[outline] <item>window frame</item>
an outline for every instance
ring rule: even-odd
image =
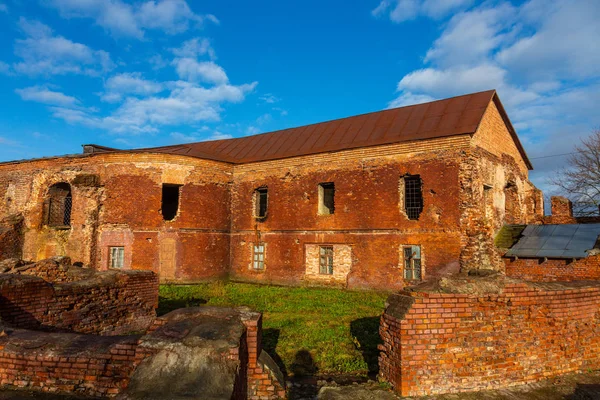
[[[319,275],[333,275],[334,271],[334,245],[319,245]]]
[[[108,269],[124,269],[125,263],[124,259],[125,251],[124,253],[125,247],[123,246],[108,246]],[[118,253],[116,259],[114,257],[114,253],[115,249]],[[115,259],[117,262],[117,264],[120,263],[120,265],[115,266]]]
[[[266,245],[264,242],[252,243],[252,269],[255,271],[265,271],[266,249]],[[262,251],[256,251],[259,247]]]
[[[267,218],[268,212],[269,192],[267,186],[262,186],[254,190],[254,200],[253,215],[255,219],[259,220],[263,220]],[[261,214],[262,207],[261,206],[261,202],[263,198],[264,194],[264,214]]]
[[[72,189],[70,184],[66,182],[58,182],[49,187],[44,201],[43,218],[43,223],[44,225],[54,229],[71,229],[72,217],[73,202]]]
[[[413,175],[408,174],[402,177],[404,189],[403,197],[404,201],[403,207],[406,215],[409,220],[419,220],[424,208],[423,185],[422,179],[419,174]]]
[[[402,275],[404,280],[411,281],[423,281],[423,266],[422,249],[421,245],[402,245],[401,248],[402,264],[403,268]],[[407,250],[411,250],[411,255],[407,257]],[[414,257],[416,253],[419,257]],[[418,263],[418,268],[414,265]],[[419,261],[417,263],[414,261]],[[407,267],[407,263],[409,264]]]
[[[335,212],[335,182],[324,182],[318,184],[318,215],[333,215]],[[328,205],[327,202],[328,198],[327,193],[331,193],[331,204]]]

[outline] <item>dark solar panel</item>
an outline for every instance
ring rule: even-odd
[[[550,258],[582,258],[587,257],[587,251],[593,248],[600,233],[600,224],[572,224],[570,225],[529,225],[522,231],[522,236],[519,240],[505,255],[510,257],[513,256],[527,258],[547,257]]]

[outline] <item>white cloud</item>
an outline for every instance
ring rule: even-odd
[[[268,93],[261,96],[258,98],[266,103],[271,104],[281,101],[281,99],[270,93]]]
[[[256,123],[260,125],[263,125],[272,121],[272,115],[268,113],[267,113],[260,116],[256,119]]]
[[[513,45],[502,50],[497,56],[498,61],[504,66],[531,79],[583,79],[600,76],[600,13],[600,2],[593,0],[582,0],[578,1],[564,1],[556,2],[544,16],[534,21],[535,33],[519,38]],[[529,12],[538,14],[542,11],[531,9],[535,7],[549,7],[546,3],[542,4],[538,1],[529,2]]]
[[[158,93],[165,89],[164,85],[160,83],[143,79],[140,73],[121,73],[111,77],[104,83],[105,91],[102,97],[103,101],[112,102],[120,101],[124,95],[129,95],[146,96]]]
[[[200,56],[208,55],[212,61],[216,59],[216,54],[209,40],[205,38],[193,38],[182,43],[181,47],[177,48],[171,49],[174,55],[180,58],[196,58]]]
[[[142,38],[146,30],[161,30],[169,34],[176,34],[186,31],[191,27],[201,26],[207,20],[218,24],[218,19],[212,15],[200,15],[193,12],[185,0],[171,0],[145,1],[132,4],[119,0],[46,0],[45,4],[58,10],[61,16],[65,18],[89,18],[94,19],[96,24],[104,28],[116,36],[124,36]]]
[[[424,16],[437,19],[442,18],[451,12],[467,8],[473,3],[473,0],[381,0],[378,6],[372,11],[372,15],[379,17],[386,15],[394,22],[398,23],[415,19],[420,16]]]
[[[261,129],[255,126],[248,126],[246,130],[246,135],[253,135],[261,133]]]
[[[34,86],[22,89],[16,89],[15,91],[24,101],[32,101],[48,105],[53,105],[65,107],[72,107],[78,105],[79,101],[74,97],[66,95],[64,93],[53,91],[45,87],[39,86]]]
[[[147,61],[152,65],[152,69],[157,70],[164,68],[170,63],[159,54],[155,54]]]
[[[218,131],[216,131],[210,136],[209,140],[218,140],[229,139],[233,137],[232,135],[223,133]]]
[[[15,71],[28,75],[57,75],[70,74],[99,75],[116,67],[107,52],[100,50],[93,50],[87,46],[53,34],[51,28],[37,21],[31,21],[21,17],[18,24],[27,37],[26,39],[17,39],[15,43],[15,55],[24,60],[13,65]]]
[[[180,78],[192,82],[199,82],[199,81],[217,84],[224,84],[228,82],[228,78],[223,68],[211,61],[206,61],[200,62],[192,58],[176,58],[173,62],[173,64],[176,68],[176,72]]]
[[[451,19],[441,36],[435,41],[433,47],[426,53],[425,62],[434,62],[438,65],[443,66],[478,63],[511,35],[506,30],[511,28],[511,24],[516,14],[516,10],[511,4],[501,4],[494,8],[480,8],[464,13],[458,14]]]

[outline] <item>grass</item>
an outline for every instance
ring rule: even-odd
[[[359,292],[322,288],[296,288],[217,282],[197,285],[164,285],[160,287],[159,315],[181,307],[196,306],[202,304],[225,306],[248,306],[263,313],[263,347],[279,364],[286,373],[295,375],[332,374],[364,374],[377,372],[377,346],[380,342],[378,331],[379,321],[387,294],[372,292]]]

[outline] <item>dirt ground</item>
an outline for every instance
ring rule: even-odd
[[[587,373],[577,374],[570,374],[554,378],[538,383],[513,387],[505,389],[433,396],[417,397],[400,397],[395,395],[383,385],[372,381],[360,384],[340,385],[331,380],[327,381],[307,382],[291,382],[290,389],[290,400],[375,400],[395,400],[399,399],[408,400],[600,400],[600,371],[592,371]]]
[[[600,370],[579,374],[570,374],[554,378],[538,383],[514,387],[506,389],[466,393],[419,397],[399,397],[392,393],[386,385],[371,381],[363,383],[349,383],[347,378],[341,379],[338,384],[335,378],[319,379],[314,378],[300,379],[288,382],[289,390],[289,400],[432,400],[600,400]],[[65,395],[34,393],[0,390],[0,400],[73,400],[92,399]]]

